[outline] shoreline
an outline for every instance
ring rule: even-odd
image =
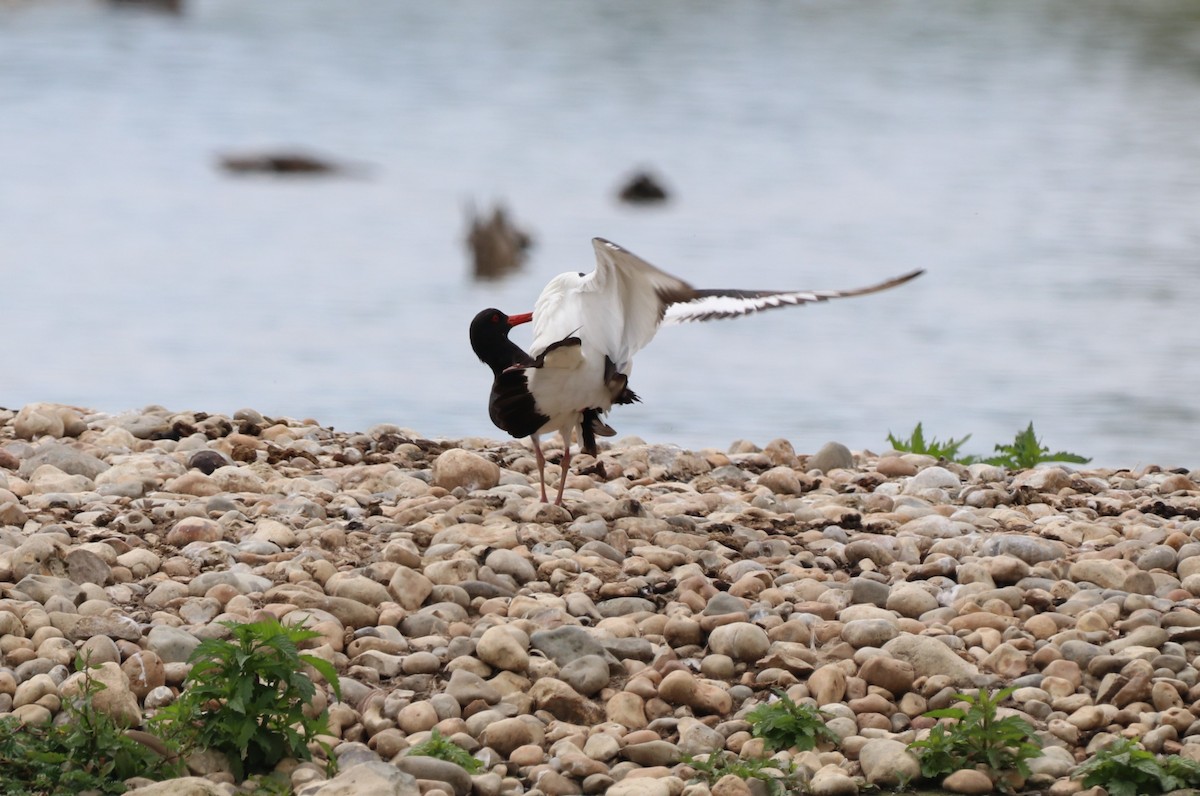
[[[1200,470],[1059,468],[1012,472],[988,465],[939,464],[926,456],[852,453],[834,446],[798,455],[786,441],[699,452],[626,440],[574,461],[563,508],[538,503],[534,458],[523,441],[430,440],[393,425],[340,433],[306,421],[268,419],[250,409],[228,416],[160,410],[109,415],[50,404],[0,411],[0,619],[0,710],[33,722],[52,720],[54,699],[31,698],[24,684],[45,673],[60,686],[71,665],[60,638],[121,663],[154,663],[122,683],[141,718],[179,693],[192,643],[224,632],[220,620],[307,619],[323,635],[310,651],[337,667],[345,701],[330,706],[331,744],[347,772],[373,772],[437,730],[486,762],[473,777],[415,757],[400,764],[432,794],[600,793],[656,796],[755,793],[743,783],[696,784],[683,758],[724,750],[747,758],[771,756],[743,716],[778,689],[824,709],[840,744],[822,752],[776,753],[807,773],[813,792],[829,796],[897,786],[916,763],[903,746],[934,722],[921,714],[951,704],[958,689],[1016,685],[1010,707],[1034,724],[1045,753],[1022,790],[1068,796],[1081,790],[1070,771],[1110,735],[1138,736],[1152,751],[1200,757]],[[292,766],[290,786],[308,796],[337,787],[319,765]],[[217,792],[235,793],[232,775],[218,765],[202,774]],[[419,786],[404,778],[396,794]]]

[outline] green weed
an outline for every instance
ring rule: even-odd
[[[1041,463],[1058,461],[1082,464],[1089,463],[1091,459],[1066,451],[1050,452],[1036,436],[1032,421],[1025,430],[1017,432],[1012,443],[995,445],[994,450],[998,455],[983,459],[979,455],[960,455],[961,446],[970,438],[970,434],[956,440],[952,438],[943,443],[935,438],[925,439],[922,423],[918,422],[908,439],[900,439],[888,432],[888,443],[897,451],[923,454],[965,465],[983,462],[1013,470],[1031,469]]]
[[[934,718],[954,719],[953,725],[936,724],[927,739],[914,742],[908,746],[918,757],[923,777],[932,779],[965,768],[984,765],[996,772],[1016,771],[1026,778],[1030,773],[1027,761],[1043,754],[1034,739],[1034,728],[1018,716],[997,717],[997,708],[1002,701],[1012,694],[1013,688],[1009,687],[992,694],[982,688],[976,695],[956,694],[956,699],[967,703],[968,708],[954,707],[930,711],[923,715]]]
[[[10,796],[72,796],[87,791],[103,794],[125,793],[124,780],[134,776],[162,779],[182,775],[182,768],[172,754],[164,756],[138,740],[110,717],[94,709],[93,698],[106,687],[89,675],[91,665],[82,658],[76,658],[76,669],[84,673],[83,687],[78,697],[63,704],[66,721],[45,726],[23,725],[11,716],[0,718],[0,792]]]
[[[1025,430],[1017,433],[1012,443],[1007,445],[996,445],[995,450],[999,455],[987,459],[986,463],[1014,470],[1030,469],[1043,462],[1059,461],[1083,464],[1092,460],[1071,452],[1061,451],[1052,453],[1036,438],[1032,421]]]
[[[275,618],[250,624],[222,623],[231,629],[232,640],[204,639],[188,660],[193,664],[183,691],[174,703],[162,709],[153,719],[167,737],[176,740],[185,752],[212,748],[225,754],[239,780],[249,773],[270,771],[282,758],[312,759],[308,744],[327,729],[326,714],[310,719],[302,711],[315,695],[315,685],[302,668],[306,664],[321,674],[340,698],[340,687],[335,669],[325,660],[298,652],[297,644],[320,635],[301,626],[282,626]]]
[[[798,705],[782,691],[776,691],[777,700],[757,706],[746,715],[746,719],[751,725],[751,732],[756,737],[762,738],[767,746],[774,751],[786,750],[794,747],[801,751],[811,750],[820,742],[838,743],[839,737],[828,728],[820,711],[807,705]]]
[[[424,742],[413,747],[406,753],[410,756],[428,756],[454,763],[465,769],[469,773],[475,773],[482,768],[483,763],[464,749],[440,734],[437,729],[433,729],[430,738]]]
[[[943,443],[935,438],[925,440],[922,423],[918,422],[908,439],[898,439],[889,431],[887,438],[893,449],[899,451],[933,456],[933,457],[963,464],[970,464],[978,461],[978,456],[960,456],[959,451],[961,446],[971,437],[971,433],[957,440],[952,438]]]
[[[239,790],[250,796],[293,796],[293,791],[290,780],[284,775],[278,772],[263,774],[246,780],[242,782]]]
[[[756,779],[765,783],[767,791],[772,796],[807,793],[807,788],[794,764],[789,761],[785,763],[772,759],[743,759],[730,752],[724,750],[696,757],[686,756],[683,761],[697,773],[693,781],[706,783],[710,788],[723,777],[733,775],[744,781]]]
[[[1136,741],[1119,737],[1082,764],[1075,771],[1072,778],[1081,778],[1085,789],[1101,784],[1110,796],[1147,796],[1200,785],[1200,763],[1174,755],[1159,757],[1141,747]]]

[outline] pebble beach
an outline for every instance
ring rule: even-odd
[[[805,453],[783,439],[693,451],[626,438],[573,459],[563,507],[540,503],[534,457],[526,441],[433,438],[393,424],[350,433],[243,409],[229,416],[151,407],[117,416],[51,403],[0,411],[0,711],[33,725],[52,721],[77,685],[72,663],[81,650],[102,667],[103,707],[135,727],[178,695],[199,641],[229,634],[224,621],[302,621],[321,634],[305,651],[333,663],[340,676],[340,701],[321,682],[313,709],[328,708],[333,774],[320,762],[285,761],[280,767],[298,796],[487,796],[599,794],[614,796],[766,796],[761,780],[698,781],[687,759],[722,752],[791,764],[817,796],[888,792],[920,774],[907,745],[935,724],[926,711],[951,706],[963,689],[1016,687],[1003,711],[1029,720],[1043,749],[1025,780],[998,783],[988,771],[964,770],[935,785],[953,793],[1092,793],[1071,777],[1076,766],[1115,735],[1139,739],[1150,751],[1200,758],[1200,471],[1049,466],[1015,472],[984,464],[965,466],[892,451],[850,451],[835,442]],[[839,742],[808,751],[770,752],[744,716],[778,692],[822,710]],[[191,776],[163,783],[130,781],[130,794],[179,796],[244,793],[222,759],[190,759]],[[404,755],[436,730],[483,761],[474,775],[447,761]]]

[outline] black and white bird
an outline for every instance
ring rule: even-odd
[[[904,284],[924,272],[920,269],[869,287],[849,290],[765,290],[697,289],[605,239],[594,238],[597,266],[591,274],[568,272],[553,278],[540,294],[531,313],[510,316],[496,309],[485,309],[473,319],[470,329],[471,346],[478,357],[491,368],[494,376],[488,411],[496,426],[515,437],[530,436],[538,466],[542,502],[547,502],[544,459],[539,438],[543,433],[560,432],[564,445],[556,503],[561,505],[573,439],[577,434],[583,451],[596,455],[596,436],[614,434],[602,419],[614,403],[631,403],[639,399],[628,387],[633,356],[651,341],[660,326],[741,316],[769,309],[870,294]],[[533,321],[533,339],[528,354],[508,338],[512,327]]]

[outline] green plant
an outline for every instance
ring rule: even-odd
[[[712,786],[723,777],[733,775],[744,781],[757,779],[765,783],[767,792],[773,796],[783,796],[787,794],[798,794],[808,792],[794,764],[789,761],[782,763],[774,759],[761,759],[757,758],[743,759],[730,752],[724,750],[706,755],[684,757],[683,761],[697,773],[694,780]]]
[[[1118,737],[1112,743],[1098,751],[1074,771],[1073,778],[1081,779],[1085,788],[1102,785],[1110,796],[1144,796],[1172,791],[1200,784],[1200,763],[1174,755],[1158,757],[1142,747],[1134,740]]]
[[[102,774],[94,773],[78,765],[70,750],[61,743],[54,728],[25,726],[15,716],[0,717],[0,792],[14,796],[56,796],[94,789],[106,794],[121,793],[125,790],[123,784]]]
[[[308,744],[327,729],[326,713],[311,718],[302,712],[315,695],[315,685],[302,668],[306,664],[319,672],[340,698],[340,687],[335,669],[325,660],[299,652],[297,644],[320,635],[299,625],[283,626],[274,618],[253,623],[222,622],[231,631],[232,639],[204,639],[188,659],[192,666],[183,692],[175,702],[161,710],[153,720],[186,751],[212,749],[225,753],[239,781],[248,773],[268,771],[284,758],[312,759]]]
[[[23,725],[13,717],[0,717],[0,791],[11,796],[66,796],[88,791],[104,794],[119,794],[125,792],[124,780],[134,776],[165,778],[180,775],[181,769],[176,758],[155,738],[150,745],[136,739],[137,734],[125,730],[112,717],[95,709],[93,699],[106,686],[90,676],[91,665],[79,656],[75,666],[83,675],[83,685],[78,697],[62,705],[65,721],[46,726]]]
[[[904,440],[899,439],[889,431],[887,440],[894,450],[927,455],[964,464],[970,464],[977,461],[978,457],[969,455],[960,456],[959,451],[961,446],[971,437],[971,433],[957,440],[952,438],[943,443],[935,438],[925,440],[922,423],[918,422],[909,438]]]
[[[774,751],[785,750],[794,747],[802,751],[813,749],[819,743],[825,741],[837,744],[839,737],[825,726],[824,715],[820,711],[807,705],[798,705],[782,691],[776,690],[776,701],[761,704],[746,715],[746,719],[751,725],[751,732],[756,737],[762,738],[768,747]]]
[[[239,789],[250,796],[292,796],[293,790],[289,779],[283,774],[276,772],[271,774],[265,774],[243,781]]]
[[[483,766],[482,761],[474,757],[463,748],[441,735],[439,731],[434,728],[429,739],[411,748],[407,754],[411,756],[428,756],[454,763],[465,769],[469,773],[475,773]]]
[[[1015,770],[1027,778],[1030,772],[1027,761],[1042,754],[1039,746],[1034,741],[1034,728],[1018,716],[997,717],[997,707],[1013,692],[1010,686],[992,694],[982,688],[976,695],[956,693],[955,698],[968,704],[965,709],[957,706],[928,712],[923,715],[934,718],[955,720],[952,725],[936,724],[926,739],[913,742],[908,746],[918,757],[923,778],[935,778],[964,768],[985,765],[995,772]]]
[[[1083,464],[1092,460],[1079,455],[1064,451],[1050,453],[1049,448],[1043,446],[1036,436],[1032,421],[1025,430],[1017,433],[1012,443],[1007,445],[996,445],[994,450],[1001,454],[987,459],[986,463],[1011,469],[1030,469],[1043,462],[1060,461]]]

